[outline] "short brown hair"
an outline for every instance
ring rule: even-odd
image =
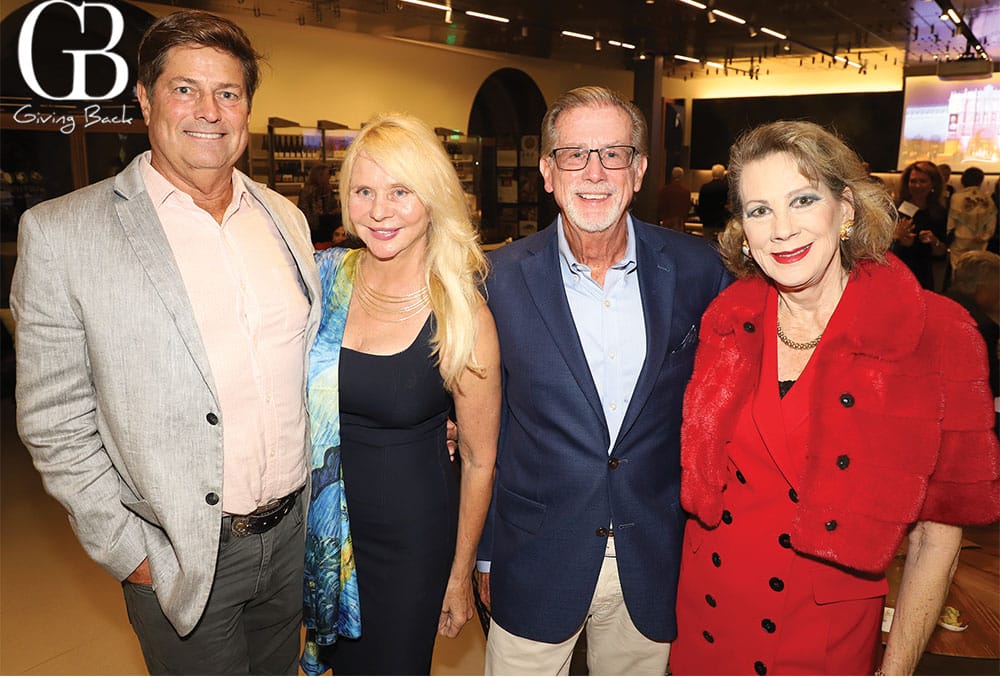
[[[230,54],[241,62],[248,105],[251,101],[260,81],[259,62],[262,57],[255,51],[243,30],[230,20],[200,10],[183,10],[161,17],[151,25],[141,39],[138,51],[138,81],[144,84],[151,97],[156,82],[165,67],[167,55],[171,48],[181,46],[211,47]]]
[[[896,220],[896,211],[889,194],[881,184],[871,181],[858,155],[837,135],[814,123],[802,121],[778,121],[759,126],[741,135],[730,149],[729,176],[729,198],[732,214],[726,229],[719,237],[720,250],[726,265],[738,277],[765,276],[758,265],[741,251],[744,238],[742,224],[743,206],[741,201],[740,188],[746,165],[776,153],[785,153],[792,157],[802,175],[816,184],[823,184],[838,198],[849,190],[854,211],[853,229],[850,238],[840,242],[841,263],[845,270],[850,271],[861,260],[885,261],[885,253],[891,243]]]

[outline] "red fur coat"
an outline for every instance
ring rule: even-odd
[[[791,540],[797,551],[861,571],[884,573],[910,525],[921,519],[951,524],[987,524],[1000,517],[1000,469],[984,344],[967,312],[946,298],[923,290],[901,262],[889,254],[888,266],[867,262],[857,265],[844,294],[862,294],[859,316],[837,323],[845,330],[824,334],[810,394],[810,431]],[[717,298],[704,315],[694,372],[683,403],[681,500],[684,508],[709,527],[717,526],[725,505],[728,447],[741,405],[753,396],[760,371],[764,330],[774,330],[775,319],[763,317],[769,285],[759,278],[735,282]],[[777,388],[777,376],[763,386]]]

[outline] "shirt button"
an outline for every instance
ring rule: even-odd
[[[219,421],[218,416],[214,413],[211,412],[206,415],[206,421],[212,425],[216,425]]]
[[[609,358],[613,360],[615,358],[616,354],[616,353],[612,351],[612,352],[609,353]]]
[[[843,407],[848,408],[854,406],[855,402],[854,396],[849,393],[845,393],[839,396],[839,400]]]
[[[731,512],[725,509],[722,514],[722,522],[728,525],[732,524],[733,518]]]
[[[754,666],[755,672],[759,675],[767,675],[767,669],[765,665],[762,661],[755,661]]]
[[[767,633],[772,634],[776,631],[776,625],[770,618],[766,618],[761,621],[761,626]]]
[[[836,463],[839,469],[843,470],[847,468],[850,464],[850,460],[849,456],[845,454],[846,455],[841,455],[837,457]]]
[[[824,525],[827,531],[831,532],[837,529],[837,520],[829,520]]]
[[[797,493],[794,488],[791,488],[788,493],[790,499],[793,503],[797,503],[799,502],[799,498]]]
[[[780,546],[787,549],[791,547],[790,535],[787,533],[783,533],[779,535],[778,541]]]
[[[721,567],[721,556],[716,552],[712,552],[711,558],[713,565],[718,568]]]
[[[616,403],[611,403],[610,406],[611,411],[615,411],[617,410],[617,406]]]
[[[755,329],[755,328],[754,324],[748,321],[743,324],[743,329],[748,333],[754,333]]]
[[[742,473],[741,471],[737,470],[736,473],[736,477],[738,481],[742,484],[746,484],[747,482],[746,478],[745,477]]]
[[[706,641],[710,643],[714,643],[714,638],[712,634],[706,630],[707,631],[703,631],[703,636]]]
[[[705,597],[706,602],[710,607],[714,608],[718,605],[714,597],[710,594],[706,594]]]
[[[207,504],[213,506],[218,504],[220,499],[218,495],[214,492],[210,492],[205,496],[205,500]]]
[[[608,300],[604,300],[603,304],[605,308],[609,308],[611,306],[611,302]]]
[[[769,581],[770,588],[776,592],[781,592],[784,588],[784,583],[781,578],[776,577],[772,577]]]

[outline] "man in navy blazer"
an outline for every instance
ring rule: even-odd
[[[479,591],[494,616],[487,643],[486,674],[567,674],[576,639],[586,626],[590,674],[664,674],[676,628],[674,608],[684,516],[679,503],[679,435],[683,392],[691,373],[701,314],[729,279],[715,251],[700,239],[640,222],[627,213],[634,193],[639,190],[647,164],[646,123],[640,111],[620,94],[601,87],[579,87],[560,96],[544,116],[540,170],[561,211],[553,226],[494,252],[487,297],[498,327],[504,376],[504,410],[493,504],[480,546]]]

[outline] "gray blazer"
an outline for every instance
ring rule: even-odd
[[[156,594],[165,613],[181,636],[191,631],[203,613],[213,580],[222,521],[223,422],[208,359],[181,276],[140,174],[138,157],[119,175],[32,208],[22,216],[11,300],[16,319],[17,385],[17,426],[49,493],[64,505],[76,534],[89,555],[121,581],[148,557]],[[250,192],[266,207],[292,254],[311,305],[305,346],[311,346],[318,325],[321,295],[307,223],[302,213],[283,197],[238,173]],[[308,450],[308,431],[302,451]]]

